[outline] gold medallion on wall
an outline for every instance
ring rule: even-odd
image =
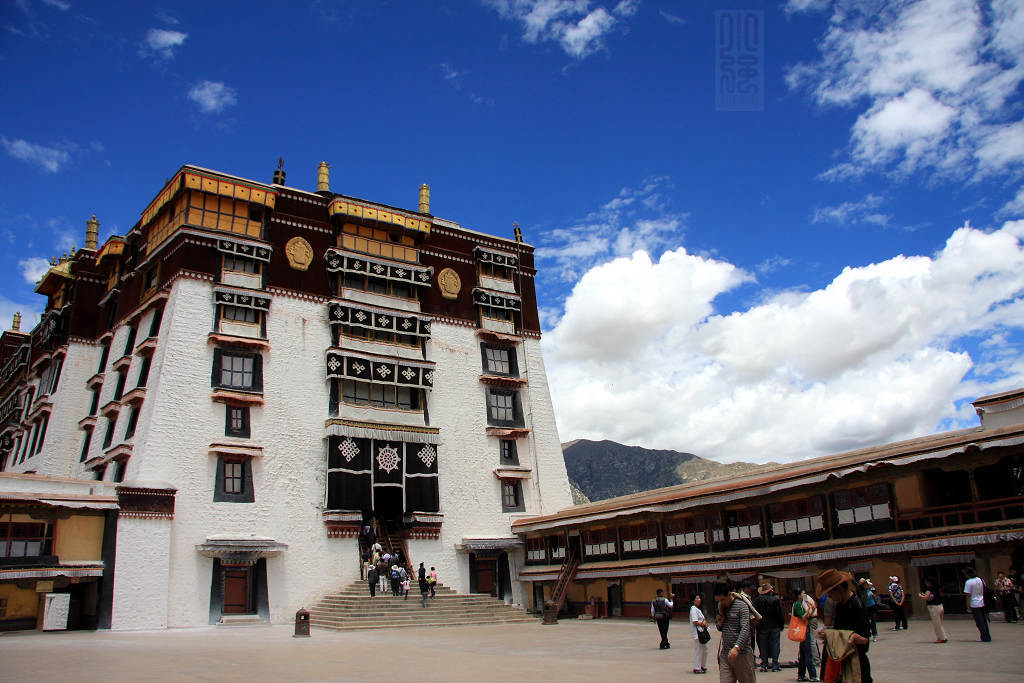
[[[443,298],[452,300],[457,299],[461,288],[461,280],[457,273],[451,268],[445,268],[438,274],[437,278],[439,289]]]
[[[289,240],[285,246],[285,254],[291,268],[297,270],[306,271],[313,260],[313,250],[308,241],[301,237],[297,236]]]

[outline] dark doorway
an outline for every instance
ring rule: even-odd
[[[374,498],[374,514],[379,518],[386,521],[396,523],[400,523],[403,517],[403,490],[401,486],[392,486],[376,485],[373,490]]]
[[[923,588],[926,578],[936,579],[941,589],[944,610],[945,614],[965,614],[969,612],[966,597],[962,590],[965,579],[962,571],[965,566],[974,566],[973,561],[968,563],[943,564],[924,567],[919,568],[919,583]]]
[[[502,598],[507,603],[511,603],[512,599],[512,587],[510,575],[509,561],[507,553],[502,552],[498,557],[497,564],[497,586],[496,597]]]
[[[540,582],[533,582],[533,610],[538,613],[543,611],[544,601],[545,603],[543,584]]]
[[[254,614],[253,585],[252,567],[247,565],[243,566],[233,565],[222,565],[223,577],[223,593],[224,597],[223,614]]]
[[[492,557],[480,557],[473,553],[469,554],[470,576],[470,592],[495,595],[496,578],[495,565],[495,559]]]
[[[607,592],[607,598],[610,616],[617,617],[621,617],[623,610],[623,597],[622,588],[619,583],[608,585]]]

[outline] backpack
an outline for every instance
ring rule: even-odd
[[[663,597],[653,599],[652,606],[654,610],[654,615],[656,619],[672,619],[671,609],[667,605],[667,599]]]
[[[984,580],[982,580],[983,588],[984,606],[987,611],[994,611],[998,609],[994,592],[993,591]]]
[[[750,614],[750,623],[752,627],[756,627],[762,620],[762,616],[754,607],[751,601],[744,591],[730,593],[734,599],[742,600],[748,607]]]

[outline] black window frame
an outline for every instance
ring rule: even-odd
[[[510,439],[499,439],[499,460],[501,464],[518,466],[520,464],[518,458],[516,442]]]
[[[122,357],[131,355],[134,351],[135,343],[138,331],[137,326],[133,324],[134,325],[129,326],[129,332],[128,337],[126,340],[125,348]]]
[[[249,406],[235,406],[229,404],[225,406],[225,436],[245,438],[250,438],[251,434],[251,418]],[[239,415],[239,427],[234,426],[235,421],[233,414],[236,410]]]
[[[520,396],[518,391],[513,390],[497,389],[488,387],[486,391],[486,403],[487,423],[489,426],[510,427],[522,427],[525,425]],[[511,406],[499,406],[492,404],[492,396],[504,396],[511,397]],[[509,410],[513,411],[510,419],[500,419],[494,412],[494,410]]]
[[[145,356],[142,361],[137,379],[136,388],[144,388],[147,386],[149,374],[150,374],[152,358],[149,356]]]
[[[213,501],[218,502],[243,503],[253,503],[255,499],[252,477],[251,458],[220,455],[217,460]],[[241,464],[241,491],[237,493],[228,493],[226,487],[227,483],[226,470],[226,464]]]
[[[258,352],[248,352],[231,349],[214,348],[211,376],[211,386],[215,388],[261,394],[263,391],[262,354]],[[251,386],[225,384],[221,381],[223,377],[223,361],[224,357],[252,359],[253,363],[252,374],[252,382]]]
[[[131,405],[128,421],[125,429],[124,440],[126,441],[133,438],[136,431],[140,409],[138,405]]]
[[[482,368],[484,374],[510,377],[520,377],[516,348],[513,346],[498,344],[481,343],[480,345]],[[488,351],[502,351],[508,354],[507,361],[508,367],[508,371],[502,371],[491,366],[491,360],[488,356]]]
[[[147,338],[154,338],[159,336],[159,331],[162,324],[164,309],[162,306],[155,310],[153,317],[150,322]]]
[[[86,429],[81,450],[79,462],[83,462],[87,459],[91,444],[93,432],[93,429]]]
[[[127,376],[127,371],[122,370],[118,372],[118,377],[113,396],[113,401],[119,401],[123,397]]]
[[[114,432],[116,424],[116,413],[113,418],[108,418],[106,429],[104,436],[102,448],[104,451],[111,447],[113,440]]]
[[[102,349],[97,374],[104,373],[109,359],[110,346],[109,342],[102,344]]]
[[[525,511],[521,481],[518,479],[502,479],[500,482],[502,512],[520,512]],[[509,504],[510,496],[514,504]]]

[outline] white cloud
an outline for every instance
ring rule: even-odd
[[[1024,216],[1024,186],[1021,186],[1017,192],[1014,198],[1012,199],[999,210],[999,215],[1007,217],[1016,216]]]
[[[635,16],[639,4],[638,0],[621,0],[610,12],[601,5],[591,10],[589,0],[484,0],[485,4],[498,11],[503,19],[515,21],[521,25],[525,42],[532,44],[547,41],[557,42],[568,55],[576,59],[583,59],[603,47],[604,38],[619,22],[613,14],[625,19]]]
[[[65,150],[28,142],[22,139],[10,140],[3,136],[0,140],[10,156],[23,161],[33,164],[50,173],[57,173],[70,159],[70,153]]]
[[[460,71],[455,68],[448,62],[443,62],[440,66],[440,70],[443,78],[453,86],[457,90],[461,89],[461,78],[466,75],[469,71]]]
[[[71,8],[71,4],[62,0],[41,0],[43,4],[44,4],[57,9],[61,11],[67,11]]]
[[[885,227],[890,221],[892,216],[876,211],[883,201],[881,196],[874,194],[868,194],[863,199],[853,202],[844,202],[835,206],[823,206],[815,209],[812,215],[812,223],[833,223],[845,225],[868,223]]]
[[[197,104],[203,113],[217,113],[237,103],[237,97],[234,89],[222,82],[216,82],[204,80],[189,91],[188,98]]]
[[[18,267],[26,283],[35,285],[39,280],[49,269],[50,265],[47,259],[42,257],[30,257],[30,258],[19,260]]]
[[[661,17],[671,24],[678,25],[683,25],[687,24],[687,20],[674,14],[668,12],[663,10],[658,10]]]
[[[543,340],[561,438],[604,438],[656,448],[673,448],[723,460],[778,461],[801,459],[933,432],[943,420],[956,427],[974,416],[956,410],[953,402],[1024,384],[1023,355],[1016,346],[1024,330],[1024,220],[987,233],[967,226],[954,231],[940,251],[932,256],[899,256],[868,266],[844,269],[824,288],[809,292],[787,291],[768,296],[755,306],[723,315],[715,311],[715,298],[751,281],[748,274],[724,261],[695,256],[678,247],[655,261],[642,252],[594,267],[581,278],[566,301],[563,316]],[[972,356],[961,349],[967,339],[990,340]]]
[[[824,175],[830,179],[858,176],[868,171],[909,173],[926,169],[946,178],[969,178],[1010,171],[1019,173],[1024,165],[1023,132],[1005,121],[1020,119],[1013,104],[1024,75],[1024,48],[1020,36],[1024,28],[1024,7],[1017,0],[995,0],[988,9],[971,0],[924,0],[880,5],[849,0],[834,3],[828,28],[819,43],[820,58],[813,63],[796,65],[787,71],[789,87],[805,89],[819,105],[852,108],[862,111],[850,131],[849,157]],[[789,2],[788,10],[822,9],[819,2]]]
[[[140,49],[140,54],[144,56],[155,55],[160,58],[168,60],[174,57],[174,50],[184,44],[189,34],[173,30],[152,28],[147,32]]]
[[[159,20],[170,25],[179,25],[180,21],[172,15],[164,11],[160,11],[154,16]]]
[[[785,7],[786,13],[808,12],[819,11],[827,8],[832,0],[788,0]]]

